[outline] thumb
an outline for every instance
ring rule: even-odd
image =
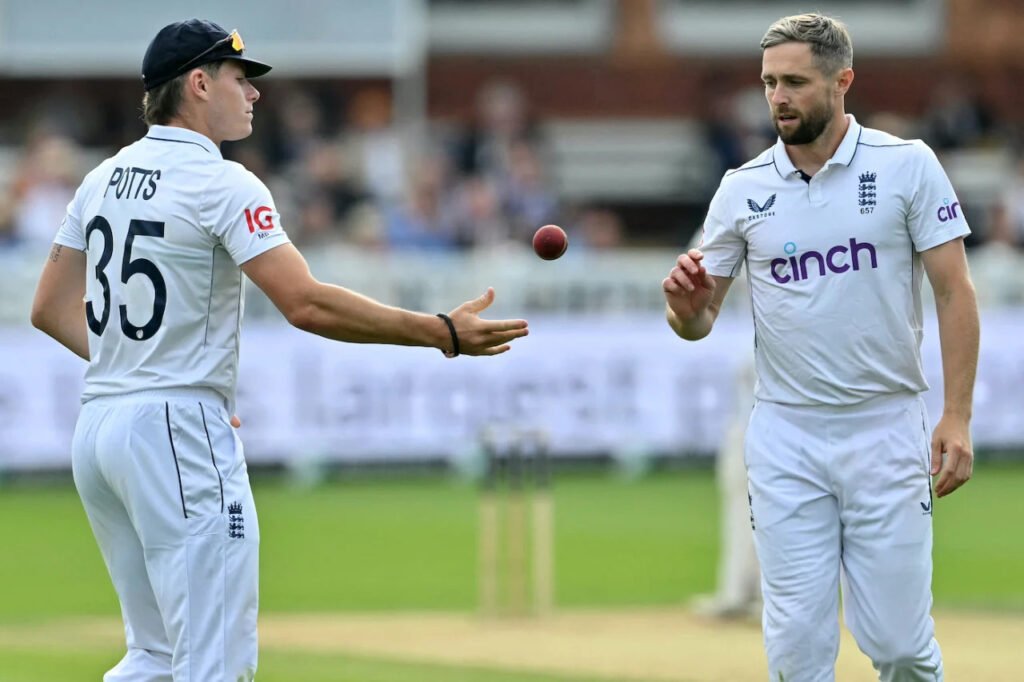
[[[232,427],[237,428],[241,428],[241,421],[237,415],[232,415],[230,419],[230,423]]]
[[[941,439],[937,436],[933,436],[931,444],[931,475],[937,475],[941,469],[942,463],[942,456],[943,444]]]
[[[488,287],[485,293],[479,297],[468,302],[465,306],[471,313],[478,313],[484,310],[492,304],[495,295],[493,287]]]

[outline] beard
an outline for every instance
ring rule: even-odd
[[[777,133],[784,143],[788,145],[801,145],[810,144],[820,137],[833,117],[834,109],[827,100],[822,106],[815,108],[800,116],[800,124],[794,129],[784,130],[780,127],[777,115],[773,119],[773,125]]]

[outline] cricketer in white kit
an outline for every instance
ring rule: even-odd
[[[969,424],[979,336],[978,314],[961,238],[970,233],[952,186],[931,150],[920,141],[907,141],[864,127],[844,111],[843,97],[853,81],[851,42],[844,26],[816,13],[776,21],[763,38],[763,79],[779,141],[752,161],[726,174],[708,210],[702,247],[681,255],[664,283],[670,326],[685,340],[707,336],[733,277],[746,266],[754,311],[757,384],[745,448],[752,521],[762,574],[764,639],[771,682],[817,682],[833,680],[839,639],[838,608],[841,581],[845,621],[885,682],[943,680],[942,660],[931,616],[933,475],[938,474],[934,492],[942,498],[970,478],[972,463]],[[927,389],[920,358],[923,273],[934,287],[943,357],[945,407],[932,435],[920,393]]]
[[[76,486],[120,601],[127,642],[127,655],[103,677],[106,682],[236,682],[254,679],[257,663],[258,557],[260,534],[241,443],[230,423],[237,378],[244,270],[296,327],[337,340],[437,347],[447,354],[495,355],[509,349],[509,342],[528,333],[525,320],[484,321],[477,315],[493,300],[493,290],[447,314],[427,315],[385,306],[343,288],[317,282],[285,233],[269,191],[250,171],[221,157],[219,143],[248,137],[258,92],[248,79],[267,73],[271,67],[244,56],[241,36],[208,21],[194,19],[168,25],[152,40],[143,61],[147,135],[102,163],[86,177],[70,204],[39,283],[32,311],[32,323],[88,361],[82,409],[72,444],[72,467]]]

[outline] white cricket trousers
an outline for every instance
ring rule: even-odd
[[[242,446],[230,423],[223,399],[211,389],[143,391],[84,403],[74,434],[72,457],[74,480],[118,596],[125,627],[128,654],[104,676],[104,682],[236,682],[253,680],[257,663],[258,558],[259,532]]]
[[[762,572],[764,638],[771,682],[832,682],[838,652],[840,576],[845,620],[860,649],[869,657],[883,682],[942,682],[943,668],[930,612],[932,603],[932,508],[929,429],[923,400],[914,393],[879,396],[852,407],[792,406],[760,401],[754,406],[747,435],[746,458],[755,543]]]

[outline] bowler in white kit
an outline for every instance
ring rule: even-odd
[[[127,655],[103,677],[106,682],[234,682],[254,680],[257,663],[258,553],[260,535],[242,447],[230,423],[235,396],[243,303],[243,273],[255,282],[295,327],[339,341],[437,347],[448,356],[500,354],[528,332],[525,320],[482,320],[479,315],[493,300],[493,289],[447,314],[426,315],[386,306],[348,290],[316,281],[286,235],[270,192],[254,174],[222,158],[219,143],[248,137],[259,93],[249,80],[269,72],[270,66],[246,57],[241,36],[208,21],[194,19],[167,25],[156,34],[142,61],[146,136],[104,161],[84,179],[69,207],[41,276],[32,310],[32,323],[89,362],[82,408],[71,449],[74,480],[119,599],[125,628]]]
[[[833,680],[839,640],[838,614],[841,583],[846,624],[884,682],[936,682],[943,679],[942,659],[931,616],[933,496],[947,496],[971,477],[973,458],[969,429],[979,340],[979,320],[962,239],[970,232],[954,190],[932,151],[920,141],[907,141],[862,126],[845,112],[844,97],[854,80],[851,39],[844,25],[824,15],[810,14],[780,18],[763,37],[762,77],[778,142],[755,159],[726,174],[708,209],[701,248],[682,254],[663,283],[669,324],[682,339],[695,340],[708,336],[733,278],[747,268],[754,314],[757,384],[745,449],[752,522],[762,575],[764,640],[771,682],[821,682]],[[944,411],[932,432],[920,394],[927,389],[920,357],[923,321],[921,291],[923,275],[934,289],[943,363]]]

